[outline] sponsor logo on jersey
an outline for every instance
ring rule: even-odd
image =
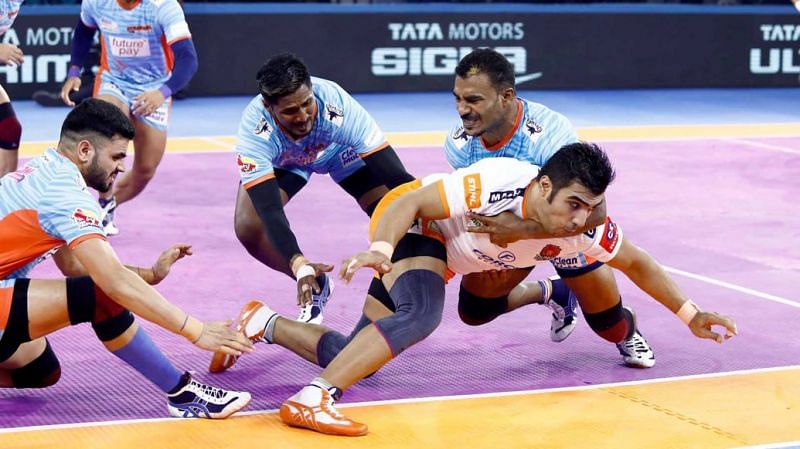
[[[273,128],[265,117],[261,117],[258,123],[254,129],[253,128],[253,133],[257,136],[265,140],[269,140],[270,137],[273,131]]]
[[[514,190],[496,191],[490,192],[489,199],[489,203],[493,203],[504,200],[511,199],[521,196],[523,196],[525,192],[525,188],[518,188]]]
[[[463,178],[465,197],[465,201],[468,208],[473,209],[479,208],[481,205],[481,190],[482,192],[480,174],[475,174],[468,175]]]
[[[479,260],[492,266],[499,269],[515,269],[518,268],[508,263],[501,260],[496,259],[489,256],[477,249],[473,248],[473,253]]]
[[[499,253],[497,257],[501,261],[509,263],[513,262],[517,259],[516,258],[515,254],[510,251],[504,251],[500,253]]]
[[[617,225],[612,221],[610,217],[607,217],[604,227],[604,233],[600,241],[599,245],[603,248],[609,253],[613,253],[616,246],[619,240],[619,234]]]
[[[347,150],[339,154],[340,159],[343,167],[345,167],[357,161],[359,158],[358,154],[352,149],[347,149]]]
[[[110,50],[112,55],[118,57],[134,57],[139,58],[151,56],[149,43],[146,38],[129,38],[110,36],[109,41]]]
[[[100,18],[98,22],[98,26],[102,32],[118,32],[119,28],[118,24],[115,22],[106,18]]]
[[[258,168],[256,161],[251,158],[242,155],[238,155],[237,162],[238,167],[241,174],[244,175],[254,172]]]
[[[77,224],[79,229],[83,229],[88,227],[92,227],[101,228],[101,221],[97,215],[93,211],[89,210],[85,210],[81,208],[76,208],[73,212],[71,216],[72,221]]]
[[[344,117],[343,110],[337,106],[326,102],[325,107],[325,116],[327,120],[331,122],[338,127],[342,125]]]
[[[561,249],[558,245],[548,244],[543,248],[535,258],[537,260],[543,261],[552,259],[556,257],[561,253]]]
[[[150,25],[130,25],[132,26],[127,26],[127,31],[130,33],[148,33],[152,31],[153,27]]]
[[[20,182],[37,170],[35,167],[27,166],[27,165],[14,172],[9,173],[8,176],[15,181]]]
[[[596,232],[596,228],[592,228],[583,234],[592,239],[594,239]]]

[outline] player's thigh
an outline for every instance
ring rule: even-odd
[[[470,273],[463,276],[461,282],[461,287],[470,293],[479,297],[486,298],[495,298],[505,296],[515,287],[527,277],[533,268],[533,267],[510,270],[504,270],[488,271],[476,273]]]
[[[577,276],[571,277],[563,277],[564,282],[575,294],[582,310],[587,313],[596,313],[607,310],[617,304],[620,300],[620,295],[613,271],[609,266],[602,264],[593,270]]]
[[[66,279],[46,280],[32,279],[29,285],[27,295],[27,306],[30,338],[34,339],[44,336],[57,330],[70,325],[67,297]]]
[[[115,95],[108,93],[101,93],[95,97],[115,105],[118,108],[127,116],[131,113],[126,100]]]
[[[134,142],[134,165],[133,169],[154,170],[158,165],[162,159],[166,149],[167,134],[165,130],[158,129],[151,126],[140,120],[134,120],[135,133]]]

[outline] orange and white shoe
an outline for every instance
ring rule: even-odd
[[[242,309],[238,317],[236,324],[236,331],[243,332],[248,339],[255,344],[261,342],[272,343],[264,338],[267,325],[272,320],[277,318],[278,314],[261,302],[257,300],[251,300]],[[212,358],[208,369],[212,373],[217,373],[222,372],[233,366],[239,357],[221,352],[215,352]]]
[[[280,408],[279,415],[283,422],[294,427],[305,428],[326,434],[342,436],[362,436],[368,433],[367,425],[353,421],[342,414],[335,408],[333,396],[329,390],[316,382],[312,382],[282,404]]]

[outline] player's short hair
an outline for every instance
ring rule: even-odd
[[[106,101],[95,98],[90,98],[83,101],[69,112],[62,125],[60,135],[61,139],[67,138],[74,139],[92,138],[98,135],[111,139],[118,136],[131,140],[135,135],[135,129],[129,118],[116,106]]]
[[[550,179],[554,188],[547,201],[551,201],[559,190],[575,182],[580,184],[596,195],[602,194],[615,177],[615,171],[609,159],[603,150],[596,144],[585,142],[579,142],[562,146],[544,165],[539,172],[538,178],[547,175]]]
[[[269,59],[260,69],[257,74],[257,79],[261,95],[269,104],[274,104],[282,97],[294,93],[303,85],[311,87],[311,80],[306,65],[296,55],[287,53],[275,56]]]
[[[456,75],[464,79],[470,76],[481,74],[486,74],[497,91],[515,87],[515,81],[514,68],[507,58],[495,50],[488,48],[480,48],[474,50],[462,58],[458,64],[455,70]]]

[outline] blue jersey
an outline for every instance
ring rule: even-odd
[[[382,132],[369,113],[341,87],[332,81],[312,77],[312,88],[317,110],[313,127],[310,134],[296,141],[284,132],[264,105],[261,95],[254,97],[243,113],[239,128],[235,150],[237,154],[239,170],[244,187],[248,188],[273,177],[275,167],[288,170],[308,179],[312,173],[329,174],[337,183],[365,164],[361,158],[388,145]]]
[[[32,160],[22,168],[3,177],[0,183],[0,288],[4,280],[24,277],[42,260],[63,245],[68,245],[72,248],[85,239],[106,237],[100,219],[101,214],[98,203],[89,191],[82,176],[74,163],[53,149],[48,149],[45,154]]]
[[[173,57],[169,45],[179,40],[191,37],[183,12],[177,0],[143,0],[130,4],[130,10],[122,6],[123,2],[116,0],[83,0],[81,6],[81,20],[86,26],[100,29],[102,46],[101,59],[101,72],[107,72],[117,80],[134,84],[145,84],[162,83],[168,79],[172,69]]]
[[[548,159],[564,145],[577,142],[577,133],[566,117],[538,103],[518,99],[518,107],[516,119],[513,129],[502,141],[490,147],[486,146],[481,138],[468,136],[460,124],[454,128],[445,141],[445,154],[450,165],[455,169],[464,168],[486,157],[508,157],[528,162],[541,167]]]
[[[0,36],[11,28],[19,12],[21,6],[24,0],[0,0]]]

